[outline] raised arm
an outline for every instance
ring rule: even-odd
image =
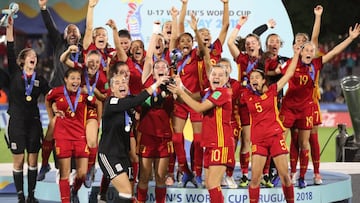
[[[109,19],[106,24],[107,25],[112,29],[113,37],[114,42],[116,51],[116,55],[119,61],[126,62],[128,58],[128,57],[125,50],[122,47],[120,41],[120,36],[119,38],[117,27],[115,21],[111,19]]]
[[[246,16],[240,16],[240,17],[236,26],[231,33],[229,37],[227,42],[229,50],[233,58],[235,58],[240,54],[240,50],[238,48],[235,44],[235,41],[241,27],[246,22],[248,17]]]
[[[171,10],[172,21],[171,34],[169,46],[169,50],[171,51],[176,48],[176,43],[178,36],[178,27],[177,22],[178,24],[177,17],[179,15],[179,11],[174,7],[172,7]]]
[[[321,5],[317,5],[314,9],[315,19],[313,28],[311,37],[311,41],[316,47],[317,50],[318,48],[318,39],[320,32],[321,22],[321,18],[323,10],[323,7]]]
[[[47,8],[47,4],[48,0],[38,0],[38,3],[41,11],[41,15],[44,22],[45,26],[48,31],[48,33],[50,36],[49,38],[51,42],[53,45],[57,43],[55,42],[62,40],[61,35],[61,33],[59,32],[57,27],[50,13]]]
[[[257,35],[259,36],[263,34],[265,32],[270,28],[274,28],[276,25],[276,21],[273,19],[269,19],[267,23],[259,26],[252,31],[252,33]]]
[[[360,24],[356,23],[353,29],[352,25],[349,29],[349,36],[342,42],[335,47],[329,52],[322,57],[322,62],[325,63],[329,61],[338,54],[343,51],[346,47],[350,45],[352,41],[358,37],[360,33]]]
[[[291,58],[291,63],[290,63],[288,68],[283,76],[278,80],[277,85],[277,91],[279,92],[285,85],[294,74],[299,59],[300,49],[301,51],[300,47],[295,47],[295,44],[293,48],[294,50],[294,55],[292,59]]]
[[[61,62],[68,66],[69,67],[74,68],[75,66],[75,64],[70,58],[71,53],[75,53],[79,51],[77,45],[70,45],[67,50],[66,50],[61,54],[60,58],[60,62]]]
[[[8,67],[9,67],[8,69],[10,76],[11,76],[18,71],[18,67],[16,61],[15,48],[14,41],[13,22],[14,21],[12,17],[10,17],[12,16],[8,17],[8,24],[6,28],[6,39],[8,43],[7,44],[7,49]]]
[[[182,6],[180,12],[178,25],[175,26],[178,26],[178,31],[179,29],[178,33],[180,34],[185,32],[185,19],[187,8],[187,6],[188,0],[181,0],[182,2]]]
[[[222,25],[218,38],[223,46],[223,44],[224,44],[228,30],[229,26],[229,3],[228,5],[229,0],[221,0],[223,3],[223,12]]]
[[[87,13],[86,20],[86,26],[85,33],[83,41],[83,46],[84,50],[87,50],[91,43],[92,43],[93,39],[92,33],[93,29],[93,23],[94,9],[96,5],[98,2],[98,0],[89,0]]]
[[[142,84],[144,84],[148,78],[149,78],[152,73],[153,60],[154,48],[155,50],[157,35],[159,34],[153,33],[150,40],[148,47],[147,53],[145,57],[145,60],[143,68],[142,79]],[[158,23],[154,23],[154,26],[160,26],[160,24]]]

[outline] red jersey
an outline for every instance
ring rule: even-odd
[[[206,147],[225,147],[234,146],[234,139],[232,127],[231,125],[232,103],[231,101],[232,97],[231,89],[227,88],[218,88],[214,91],[210,90],[203,92],[207,100],[208,100],[216,106],[203,113],[202,133],[201,146]]]
[[[101,71],[105,71],[104,72],[106,76],[105,69],[108,68],[108,61],[109,57],[110,59],[115,55],[116,51],[116,49],[112,48],[107,48],[103,51],[99,50],[95,45],[92,41],[87,50],[83,50],[83,54],[85,57],[87,53],[92,50],[98,50],[101,54],[102,56],[100,68]]]
[[[107,78],[104,72],[99,70],[98,72],[99,74],[95,87],[102,93],[107,93]],[[75,67],[74,68],[82,69],[83,71],[81,82],[81,86],[86,86],[85,75],[86,73],[85,68],[87,68],[85,64],[81,64],[77,62],[74,62]],[[95,82],[96,80],[96,75],[92,77],[94,78],[89,78],[89,83],[91,87]]]
[[[288,108],[292,108],[301,109],[306,106],[313,103],[313,93],[315,85],[315,80],[316,76],[322,68],[323,64],[322,63],[322,57],[318,57],[320,58],[313,59],[310,65],[303,64],[299,59],[295,72],[292,78],[288,81],[289,86],[284,97],[281,104],[287,106]],[[286,64],[282,70],[284,74],[285,72],[291,62],[291,59],[286,62]]]
[[[178,62],[177,67],[177,71],[181,78],[183,84],[189,91],[194,92],[192,93],[201,91],[200,78],[199,80],[201,73],[203,72],[199,71],[198,65],[200,61],[201,63],[201,59],[197,56],[196,49],[193,49],[190,53],[189,55],[185,56]],[[184,65],[182,64],[187,63]]]
[[[247,53],[245,54],[241,52],[240,53],[235,60],[236,64],[237,62],[238,70],[238,81],[243,82],[244,80],[248,80],[251,72],[252,70],[257,68],[258,64],[258,60],[251,60]]]
[[[258,143],[264,141],[268,138],[281,133],[285,130],[279,118],[279,112],[277,108],[277,84],[275,83],[272,85],[270,85],[268,91],[261,95],[258,94],[249,89],[245,90],[241,99],[241,103],[242,102],[246,103],[250,113],[251,123],[251,142]]]
[[[161,95],[161,91],[158,87],[156,92],[155,92],[146,100],[144,105],[142,105],[141,112],[140,122],[138,128],[139,131],[145,134],[154,136],[159,137],[171,137],[172,135],[171,123],[170,122],[171,114],[173,111],[173,100],[172,95],[167,95],[164,99]],[[154,81],[153,77],[151,75],[146,81],[144,85],[146,88],[152,85]]]
[[[236,122],[239,127],[241,125],[240,121],[239,110],[239,105],[241,92],[240,90],[242,87],[239,81],[236,80],[232,78],[230,78],[228,82],[232,91],[232,107],[231,122]]]
[[[222,45],[219,39],[216,39],[212,45],[211,43],[210,52],[210,61],[212,65],[215,65],[220,61],[222,52],[223,51],[222,46]],[[205,65],[204,60],[200,60],[198,65],[199,71],[203,73],[202,74],[200,78],[199,78],[202,90],[208,87],[210,87],[210,83],[209,83]]]
[[[74,117],[71,116],[71,110],[64,94],[64,86],[61,86],[54,88],[48,93],[47,100],[51,103],[55,102],[58,110],[64,111],[65,115],[63,118],[57,117],[54,130],[54,139],[71,140],[81,140],[85,139],[85,129],[87,110],[87,95],[83,94],[79,94],[78,103],[75,113]],[[76,92],[68,92],[72,105],[74,106],[75,101],[77,94]],[[92,102],[96,101],[94,99]]]
[[[136,95],[140,93],[141,92],[143,88],[142,81],[142,77],[143,65],[138,64],[133,61],[129,56],[126,62],[127,66],[128,65],[130,72],[129,88],[132,95]]]

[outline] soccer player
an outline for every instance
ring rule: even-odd
[[[61,200],[63,203],[74,202],[79,202],[77,193],[84,181],[87,170],[88,164],[89,151],[86,140],[85,126],[87,110],[87,105],[94,105],[96,99],[94,98],[92,101],[86,100],[89,95],[81,93],[81,70],[72,68],[69,68],[65,74],[65,85],[54,88],[50,91],[46,99],[46,105],[54,111],[56,118],[54,129],[54,136],[59,168],[60,177],[59,184]],[[76,177],[73,185],[70,191],[69,179],[71,164],[71,157],[75,157],[76,165]],[[57,105],[52,105],[54,103]]]
[[[115,75],[110,80],[110,85],[112,96],[106,100],[102,120],[102,134],[99,145],[99,151],[98,158],[101,169],[106,176],[110,178],[112,185],[115,187],[119,194],[116,198],[116,202],[132,203],[132,187],[129,181],[134,179],[129,155],[130,147],[130,127],[129,110],[140,104],[152,94],[164,79],[161,79],[136,96],[132,96],[128,95],[129,88],[127,79],[122,75]]]
[[[241,102],[246,104],[249,110],[251,119],[252,164],[252,174],[251,181],[249,185],[249,198],[251,203],[256,203],[259,201],[260,185],[261,178],[264,166],[269,155],[273,158],[283,185],[283,191],[287,202],[294,202],[294,194],[293,187],[288,172],[287,156],[288,152],[284,135],[283,134],[285,130],[280,121],[278,116],[277,99],[278,92],[281,90],[294,73],[299,55],[300,48],[294,46],[294,56],[293,61],[284,75],[278,82],[268,86],[264,70],[260,68],[254,69],[250,74],[250,86],[242,93]]]
[[[28,193],[27,202],[35,203],[38,202],[34,196],[37,176],[37,169],[38,153],[41,147],[41,141],[43,133],[38,105],[38,99],[40,95],[47,95],[50,89],[48,85],[48,81],[36,73],[37,58],[36,53],[33,49],[27,48],[22,50],[17,57],[15,56],[13,19],[9,16],[8,21],[8,25],[6,29],[7,51],[9,75],[11,79],[9,85],[9,107],[7,112],[10,116],[7,136],[7,140],[13,157],[13,176],[19,202],[25,203],[25,198],[23,189],[24,185],[23,170],[26,150],[27,154],[28,174],[27,172],[28,184]]]

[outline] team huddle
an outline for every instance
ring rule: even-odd
[[[323,181],[319,171],[320,155],[317,128],[321,123],[319,103],[319,75],[323,65],[345,49],[360,33],[360,24],[349,28],[348,37],[323,56],[317,56],[318,41],[323,7],[317,6],[314,10],[315,20],[311,39],[306,33],[299,33],[294,37],[292,59],[278,55],[283,42],[277,33],[269,34],[266,39],[266,49],[262,50],[259,36],[277,24],[272,19],[243,38],[237,35],[250,16],[240,16],[236,25],[227,38],[229,23],[229,0],[219,0],[223,5],[222,27],[217,38],[213,41],[209,29],[197,27],[198,18],[192,13],[188,24],[194,34],[184,31],[188,0],[182,0],[182,9],[170,8],[171,20],[163,23],[154,22],[151,38],[146,50],[142,40],[132,40],[130,31],[118,29],[114,20],[110,19],[105,23],[113,32],[108,34],[104,27],[93,28],[94,10],[99,0],[89,0],[86,21],[86,29],[81,41],[80,29],[74,23],[66,26],[63,36],[58,30],[46,5],[48,0],[38,0],[42,18],[48,31],[54,52],[54,72],[50,81],[36,73],[37,57],[33,49],[27,48],[15,55],[13,19],[9,16],[6,34],[10,80],[9,89],[9,116],[8,141],[13,157],[13,176],[18,196],[18,202],[38,202],[34,195],[37,181],[42,181],[50,170],[49,157],[53,150],[56,155],[61,203],[79,202],[78,191],[82,185],[90,188],[94,179],[96,158],[103,174],[98,198],[99,202],[107,202],[107,191],[111,183],[118,193],[114,201],[126,203],[135,202],[146,202],[150,179],[154,178],[156,203],[166,202],[166,188],[176,183],[183,187],[190,185],[208,190],[211,203],[225,202],[221,187],[235,188],[248,187],[250,203],[259,202],[260,186],[273,187],[281,183],[286,202],[294,202],[294,185],[302,189],[306,187],[305,177],[310,155],[314,166],[314,185],[320,185]],[[44,95],[49,118],[49,125],[44,137],[39,114],[38,97]],[[187,160],[183,130],[188,119],[191,123],[193,138],[190,151],[191,160]],[[235,181],[233,174],[236,163],[235,152],[239,141],[241,180]],[[26,149],[27,153],[28,171],[28,197],[24,196],[23,169]],[[237,64],[238,78],[231,78],[231,62],[227,57],[232,58]],[[222,56],[225,41],[232,56]],[[289,151],[286,142],[287,131],[291,131],[291,142]],[[38,154],[41,148],[42,165],[38,173]],[[109,46],[108,39],[112,33],[114,47]],[[288,152],[290,151],[290,172],[288,162]],[[296,167],[299,159],[300,165],[299,174]],[[288,83],[286,93],[281,89]],[[251,160],[251,176],[248,175]]]

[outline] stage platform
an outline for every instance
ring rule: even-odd
[[[306,181],[309,185],[303,189],[295,188],[295,202],[310,203],[347,202],[351,202],[352,192],[351,179],[350,175],[334,171],[320,170],[324,184],[317,186],[313,185],[313,172],[310,168],[306,175]],[[176,181],[175,184],[167,189],[167,202],[187,202],[191,203],[200,202],[209,202],[209,195],[207,190],[195,188],[189,183],[187,188],[182,188]],[[41,203],[51,203],[60,202],[60,198],[58,185],[55,180],[56,170],[51,170],[46,176],[45,180],[37,183],[35,196],[39,199]],[[10,168],[10,173],[6,173],[2,172],[4,169],[2,164],[0,174],[0,203],[16,202],[16,191],[13,183]],[[97,167],[95,181],[92,188],[88,188],[82,187],[79,192],[80,203],[90,202],[93,203],[97,202],[96,198],[102,174],[100,168]],[[231,189],[224,187],[223,192],[225,198],[225,202],[230,203],[238,203],[249,202],[248,193],[247,188]],[[282,192],[281,184],[274,188],[261,188],[260,195],[260,202],[285,202]],[[148,202],[155,202],[154,186],[154,182],[151,182],[149,187]],[[116,193],[112,187],[107,193],[108,202],[112,202]],[[236,170],[234,174],[237,183],[240,178],[240,171]],[[27,181],[25,176],[24,181],[26,186]],[[251,179],[251,169],[249,175]],[[27,187],[23,189],[27,192]]]

